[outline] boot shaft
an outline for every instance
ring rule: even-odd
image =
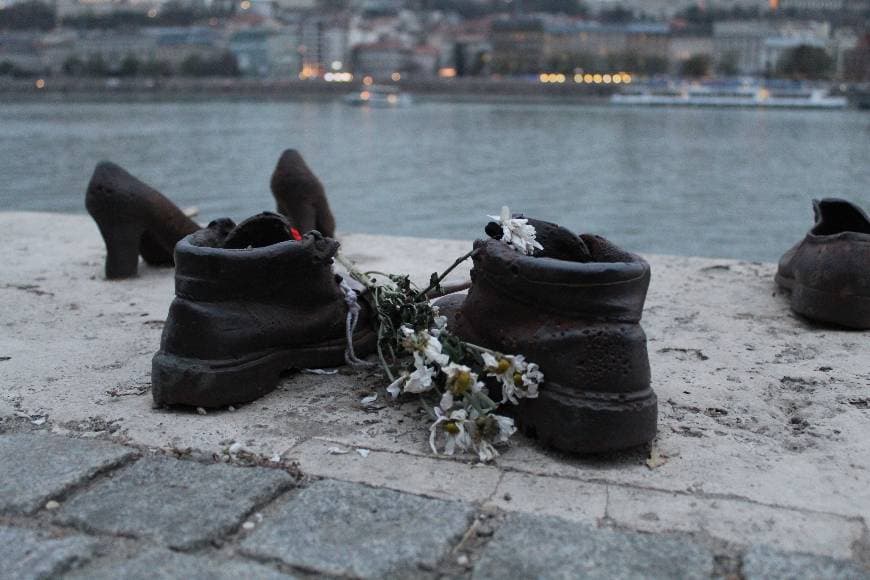
[[[627,393],[649,389],[650,373],[645,333],[639,323],[650,278],[649,264],[635,255],[630,262],[597,262],[581,263],[523,256],[498,241],[476,242],[479,249],[472,272],[472,285],[456,319],[458,334],[480,344],[508,353],[519,353],[540,365],[547,382],[590,392]]]

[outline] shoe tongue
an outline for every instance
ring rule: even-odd
[[[535,228],[536,233],[535,240],[543,246],[543,250],[536,250],[532,255],[536,257],[548,257],[556,259],[577,262],[588,262],[593,261],[592,255],[583,239],[573,232],[557,224],[531,218],[526,218],[529,224]],[[500,225],[491,221],[485,228],[485,232],[491,237],[498,240],[502,239],[503,231]],[[514,217],[522,218],[522,215],[514,214]]]
[[[247,219],[239,224],[229,232],[223,242],[222,247],[228,249],[245,249],[250,247],[255,248],[263,247],[282,242],[298,239],[293,233],[294,229],[283,216],[270,212],[263,212]]]

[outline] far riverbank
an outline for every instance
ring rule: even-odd
[[[202,79],[180,78],[156,79],[137,78],[133,79],[61,78],[50,78],[43,79],[12,79],[0,80],[0,99],[9,100],[38,98],[53,99],[140,101],[185,100],[252,100],[281,101],[334,99],[363,88],[362,82],[328,82],[318,79],[236,79],[216,78]],[[541,83],[524,79],[405,79],[395,84],[416,97],[434,101],[515,102],[538,102],[549,101],[596,104],[605,102],[615,90],[614,86],[566,83],[562,84]]]

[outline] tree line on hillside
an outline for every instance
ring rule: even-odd
[[[775,70],[769,72],[768,76],[772,76],[800,80],[821,80],[831,78],[834,67],[834,61],[823,48],[807,45],[800,45],[787,51],[777,63]],[[679,72],[682,77],[699,79],[710,76],[714,71],[729,77],[736,73],[736,64],[725,59],[716,68],[708,54],[699,54],[692,56],[681,63]]]

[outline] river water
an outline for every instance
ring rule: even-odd
[[[480,235],[487,215],[504,206],[581,231],[599,233],[633,251],[774,261],[812,225],[812,197],[843,196],[870,210],[870,115],[857,111],[808,111],[616,108],[602,105],[420,103],[396,110],[354,108],[335,102],[80,103],[80,102],[0,103],[0,209],[83,212],[83,193],[96,161],[107,159],[115,161],[183,206],[198,205],[201,221],[227,215],[237,220],[273,206],[267,182],[282,149],[298,148],[325,185],[341,231],[467,239]]]

